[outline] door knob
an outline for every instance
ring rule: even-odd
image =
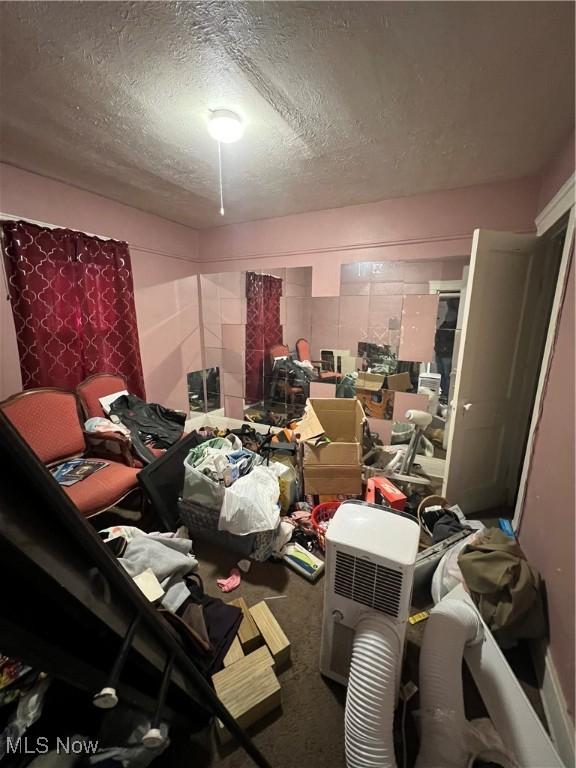
[[[472,403],[469,402],[462,405],[463,409],[465,412],[469,411],[472,406]]]

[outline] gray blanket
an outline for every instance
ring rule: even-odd
[[[134,578],[148,568],[152,570],[163,588],[165,593],[161,600],[162,606],[174,613],[182,604],[190,594],[183,578],[197,568],[198,562],[192,553],[192,540],[179,538],[169,538],[150,535],[137,535],[128,541],[124,555],[117,559],[130,575]]]

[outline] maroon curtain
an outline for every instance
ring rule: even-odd
[[[70,230],[45,228],[21,221],[3,223],[3,241],[8,284],[16,331],[24,389],[45,386],[55,386],[73,390],[87,375],[102,372],[120,373],[126,378],[130,392],[144,397],[144,390],[129,251],[126,243],[112,240],[103,240]]]
[[[246,385],[245,396],[248,403],[258,402],[263,399],[263,380],[266,370],[268,352],[271,346],[282,343],[282,329],[280,321],[280,299],[282,291],[282,280],[273,276],[247,272],[246,278],[247,314],[246,337]]]

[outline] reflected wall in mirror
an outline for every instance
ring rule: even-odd
[[[220,409],[221,405],[220,384],[220,372],[218,367],[214,367],[187,373],[187,377],[189,406],[191,412],[208,412]]]

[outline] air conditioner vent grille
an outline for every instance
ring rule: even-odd
[[[341,551],[336,552],[336,561],[334,590],[336,594],[347,598],[387,614],[395,618],[399,617],[402,588],[402,573],[389,568],[352,555]]]

